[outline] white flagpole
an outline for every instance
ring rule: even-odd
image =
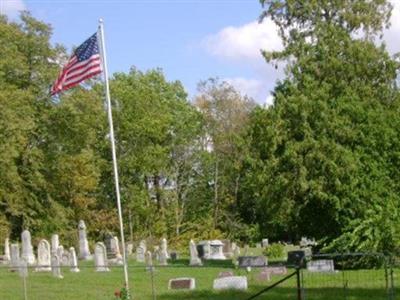
[[[112,116],[112,110],[111,106],[107,66],[106,55],[105,41],[104,36],[103,21],[101,18],[99,21],[99,30],[101,42],[101,46],[100,49],[103,67],[105,87],[105,91],[108,111],[108,118],[110,130],[110,137],[112,152],[113,167],[114,173],[115,185],[117,200],[118,211],[120,230],[120,234],[122,247],[125,284],[126,289],[129,291],[128,269],[127,264],[126,251],[123,226],[122,214],[119,185],[118,170],[117,164],[115,143],[114,136],[114,132]]]

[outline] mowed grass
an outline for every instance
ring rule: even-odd
[[[169,300],[174,299],[193,299],[197,300],[216,299],[244,300],[283,277],[284,276],[274,276],[271,281],[260,281],[256,278],[260,270],[254,269],[249,274],[243,270],[235,270],[229,262],[220,262],[208,264],[203,267],[187,267],[188,260],[181,260],[167,267],[156,267],[152,277],[151,273],[147,271],[143,265],[130,261],[129,275],[131,288],[134,299],[140,300],[151,299]],[[68,268],[63,269],[64,279],[57,279],[52,277],[51,273],[37,273],[31,270],[27,279],[27,292],[29,300],[64,299],[84,300],[95,299],[115,299],[114,292],[123,286],[123,269],[119,267],[112,267],[109,273],[98,273],[94,271],[93,262],[80,262],[81,273],[70,273]],[[381,299],[388,299],[384,269],[380,270],[367,270],[349,271],[326,274],[303,272],[304,291],[305,299],[322,300],[331,300],[344,299],[348,300]],[[11,272],[3,266],[0,270],[0,299],[23,299],[23,282],[17,272]],[[217,292],[212,289],[213,281],[218,276],[219,272],[231,270],[237,275],[247,276],[250,288],[245,292],[231,291]],[[296,280],[295,275],[278,287],[257,298],[258,299],[297,299]],[[194,277],[196,281],[196,289],[192,291],[174,290],[168,290],[168,280],[177,277]],[[399,270],[395,270],[395,284],[400,275]],[[288,275],[294,271],[289,269]],[[153,286],[155,294],[153,299]],[[397,289],[396,294],[400,293]]]

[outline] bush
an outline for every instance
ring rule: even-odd
[[[264,250],[264,254],[269,258],[272,259],[276,259],[283,258],[285,255],[285,250],[284,245],[283,245],[279,243],[274,243],[270,245]]]

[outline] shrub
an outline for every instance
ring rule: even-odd
[[[269,258],[272,259],[276,259],[283,258],[285,255],[285,250],[284,245],[283,245],[279,243],[274,243],[270,245],[264,250],[264,254]]]

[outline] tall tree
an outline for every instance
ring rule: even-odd
[[[393,110],[398,110],[398,93],[395,82],[398,63],[390,57],[383,45],[376,46],[374,42],[388,22],[392,8],[388,1],[309,1],[273,0],[261,2],[266,9],[260,18],[271,18],[277,25],[285,47],[282,52],[263,52],[268,61],[287,60],[287,77],[275,87],[273,106],[254,114],[251,133],[254,159],[251,165],[247,185],[257,199],[253,205],[263,230],[272,236],[296,239],[303,235],[313,236],[322,240],[330,241],[353,229],[352,220],[367,218],[367,207],[385,207],[389,203],[398,210],[398,161],[396,154],[398,150],[398,121],[392,119]],[[382,250],[382,243],[373,250]],[[253,186],[264,187],[257,190]]]

